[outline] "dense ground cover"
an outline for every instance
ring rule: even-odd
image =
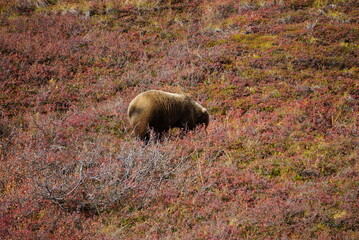
[[[359,239],[358,194],[358,149],[359,53],[358,2],[349,0],[290,0],[286,1],[260,0],[245,1],[133,0],[124,1],[106,0],[40,0],[10,1],[0,0],[0,162],[0,239],[307,239]],[[199,130],[180,140],[174,131],[161,143],[142,146],[128,128],[126,110],[131,98],[147,89],[159,89],[190,94],[210,111],[211,119],[207,133]]]

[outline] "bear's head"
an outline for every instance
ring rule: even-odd
[[[202,113],[198,121],[198,124],[204,124],[206,129],[209,123],[209,115],[206,108],[203,108],[202,111]]]
[[[204,125],[206,129],[209,123],[209,115],[207,109],[203,107],[199,104],[196,101],[196,126],[203,125]]]

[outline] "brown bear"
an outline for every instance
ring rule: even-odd
[[[162,134],[172,128],[181,128],[183,134],[189,130],[193,130],[200,125],[208,126],[209,120],[209,115],[206,109],[186,95],[182,94],[177,94],[156,90],[150,90],[137,95],[130,103],[128,109],[128,115],[130,124],[133,130],[138,137],[146,142],[148,142],[150,138],[150,130],[153,130],[157,138],[161,138]]]

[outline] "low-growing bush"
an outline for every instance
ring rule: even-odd
[[[357,223],[358,171],[357,137],[358,133],[358,72],[357,2],[351,0],[235,1],[162,1],[144,0],[114,1],[110,0],[0,1],[0,239],[286,239],[358,239]],[[160,141],[143,145],[128,128],[127,109],[129,103],[137,94],[150,89],[155,89],[188,94],[206,107],[211,115],[207,131],[196,130],[181,137],[177,129],[171,131]]]

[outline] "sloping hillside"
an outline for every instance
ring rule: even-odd
[[[217,1],[195,0],[92,0],[0,0],[0,228],[0,239],[359,239],[359,190],[358,160],[359,52],[359,4],[353,0],[225,0]],[[209,110],[211,118],[207,131],[194,131],[181,139],[175,129],[160,143],[145,145],[136,140],[128,125],[126,111],[131,98],[148,89],[158,89],[189,94]]]

